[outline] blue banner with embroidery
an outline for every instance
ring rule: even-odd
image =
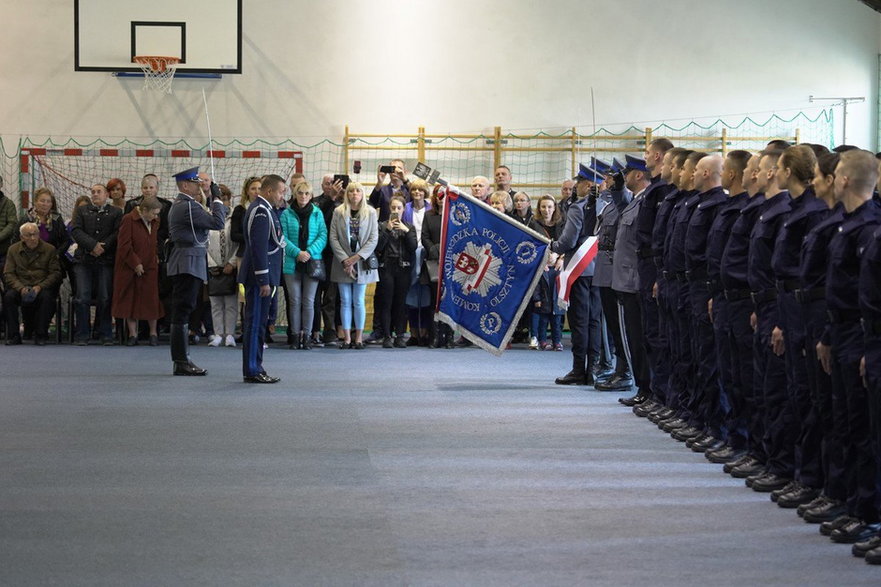
[[[528,228],[517,220],[501,213],[475,198],[452,187],[444,187],[447,194],[444,198],[440,250],[438,316],[440,320],[459,330],[464,337],[480,347],[496,355],[501,355],[510,341],[520,317],[529,303],[533,291],[546,268],[549,251],[547,238]]]

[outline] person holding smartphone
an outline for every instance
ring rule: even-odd
[[[392,159],[388,165],[380,166],[377,173],[377,181],[368,199],[369,204],[378,211],[378,223],[388,221],[390,213],[389,205],[393,196],[403,197],[405,202],[410,202],[409,184],[406,178],[407,170],[403,160],[399,159]],[[382,324],[380,319],[383,302],[382,297],[382,288],[378,286],[373,301],[373,330],[367,342],[372,343],[378,343],[391,333],[382,331]]]
[[[406,348],[404,336],[406,329],[406,296],[410,283],[412,263],[417,246],[416,231],[412,225],[401,220],[405,205],[404,197],[394,196],[389,203],[390,215],[388,220],[380,224],[379,237],[376,251],[379,261],[379,273],[380,279],[378,287],[382,290],[380,311],[382,328],[385,335],[383,342],[383,348]],[[394,342],[392,338],[393,330],[395,334]]]

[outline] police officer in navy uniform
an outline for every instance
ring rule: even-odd
[[[783,427],[782,436],[784,444],[792,447],[793,481],[772,496],[780,507],[794,508],[811,501],[818,496],[823,483],[820,459],[820,443],[819,430],[811,416],[811,398],[805,358],[807,333],[800,306],[795,293],[802,285],[798,278],[802,244],[808,232],[821,221],[828,211],[827,205],[815,196],[812,184],[817,162],[813,150],[807,145],[796,145],[786,149],[778,160],[777,169],[778,185],[790,193],[790,211],[778,234],[771,260],[772,269],[777,283],[779,315],[783,339],[783,351],[788,393],[781,418]]]
[[[173,245],[167,261],[167,273],[172,282],[171,327],[171,354],[174,365],[173,375],[193,376],[206,375],[207,371],[198,367],[190,361],[188,353],[188,320],[195,307],[203,285],[207,280],[207,247],[209,230],[219,230],[223,228],[227,210],[218,197],[211,196],[210,213],[201,205],[206,196],[200,189],[197,166],[174,175],[179,192],[173,203],[168,215],[169,229],[169,239]],[[212,183],[212,193],[217,185]]]
[[[734,340],[738,336],[747,341],[751,340],[751,331],[748,319],[749,311],[738,325],[739,331],[735,330],[730,305],[725,296],[721,278],[722,258],[733,227],[748,199],[748,194],[744,188],[744,175],[752,154],[743,150],[735,150],[728,153],[724,162],[721,182],[722,188],[728,192],[727,201],[720,205],[708,233],[706,254],[707,276],[706,281],[710,300],[708,309],[711,315],[720,385],[720,402],[724,413],[725,445],[714,450],[707,450],[704,454],[711,462],[723,464],[737,460],[745,454],[747,442],[747,426],[743,417],[740,373],[735,369]]]
[[[654,260],[658,253],[653,246],[652,237],[658,211],[668,194],[675,190],[674,186],[661,177],[665,154],[673,148],[672,142],[665,138],[658,138],[649,143],[644,154],[646,168],[650,176],[650,184],[645,193],[636,218],[636,243],[637,247],[640,303],[647,359],[649,364],[651,395],[655,402],[654,408],[661,409],[666,407],[670,375],[670,358],[666,350],[668,346],[666,331],[661,331],[659,306],[654,294],[654,286],[658,278],[658,270]]]
[[[697,394],[696,369],[692,346],[692,312],[689,297],[685,244],[689,220],[700,202],[699,194],[693,187],[694,171],[699,160],[709,155],[702,152],[692,152],[686,158],[679,177],[680,190],[683,194],[683,199],[675,205],[668,226],[668,236],[665,246],[666,264],[668,271],[668,278],[676,282],[676,286],[671,287],[671,299],[675,305],[671,309],[677,323],[676,327],[677,363],[672,367],[682,375],[681,387],[671,391],[678,394],[680,421],[686,424],[670,431],[673,438],[684,442],[703,433],[704,423],[695,409],[694,402]]]
[[[722,405],[718,362],[716,353],[715,336],[709,312],[709,302],[711,296],[707,282],[708,278],[707,255],[710,229],[719,210],[726,201],[727,196],[721,186],[724,161],[720,155],[710,155],[700,159],[696,165],[693,182],[694,187],[698,192],[699,201],[689,220],[685,238],[686,275],[691,309],[692,334],[691,338],[696,378],[695,394],[692,406],[703,424],[702,433],[686,443],[697,453],[721,448],[726,433],[723,425],[724,414]]]
[[[596,224],[597,212],[597,187],[603,182],[603,176],[597,171],[580,164],[578,175],[574,178],[577,182],[575,192],[578,199],[568,208],[566,222],[559,239],[550,243],[551,252],[565,255],[565,263],[569,263],[573,255],[588,237],[593,236]],[[570,372],[561,377],[556,378],[555,383],[563,385],[580,385],[587,384],[589,372],[586,368],[586,361],[595,359],[589,355],[589,325],[591,309],[591,286],[596,260],[592,260],[573,284],[570,293],[568,316],[572,340],[573,367]]]
[[[751,234],[747,277],[750,286],[755,316],[754,356],[756,368],[755,387],[764,424],[763,444],[767,457],[764,471],[747,478],[747,485],[760,492],[769,492],[784,488],[792,479],[794,472],[792,453],[794,444],[788,436],[785,421],[788,398],[785,364],[783,356],[783,344],[777,285],[771,262],[776,240],[790,211],[791,199],[790,194],[779,186],[777,175],[777,163],[783,151],[771,150],[763,152],[757,178],[765,196],[758,219]]]
[[[677,285],[674,278],[671,282],[668,278],[665,249],[670,221],[674,208],[683,198],[678,186],[681,167],[690,151],[682,148],[672,148],[665,153],[660,177],[672,188],[659,203],[651,233],[651,246],[652,260],[656,268],[655,282],[651,287],[652,296],[658,306],[658,317],[659,329],[663,331],[657,342],[662,343],[662,353],[670,364],[667,381],[662,387],[665,397],[665,408],[647,416],[650,420],[664,426],[678,419],[680,410],[679,397],[675,390],[682,387],[682,377],[672,366],[678,364],[674,313],[671,307],[673,299],[670,294],[671,286]],[[629,398],[619,398],[619,402],[629,407],[633,407],[643,399],[636,396]],[[661,378],[660,370],[653,377]],[[644,248],[640,254],[646,255]]]
[[[732,334],[731,347],[732,376],[735,384],[732,390],[730,409],[735,412],[734,418],[743,422],[746,429],[746,453],[741,457],[725,464],[723,470],[737,478],[745,478],[764,470],[767,455],[763,444],[764,426],[761,409],[761,387],[756,385],[754,353],[754,333],[751,323],[753,308],[748,280],[750,237],[765,199],[758,176],[758,171],[761,154],[756,154],[750,158],[744,171],[743,185],[749,195],[732,227],[720,262],[720,278],[727,307],[727,316]]]
[[[262,364],[266,320],[275,291],[280,282],[285,244],[280,223],[273,209],[282,203],[287,189],[283,178],[277,175],[267,175],[262,180],[260,194],[249,206],[245,214],[243,232],[245,239],[245,247],[238,276],[245,289],[245,304],[243,320],[243,374],[245,383],[276,384],[281,379],[267,375]]]
[[[869,417],[870,401],[860,373],[860,359],[865,351],[865,340],[860,320],[863,316],[859,304],[859,281],[860,257],[871,244],[874,232],[881,222],[881,207],[871,198],[879,173],[873,153],[856,149],[843,152],[835,172],[834,188],[835,198],[843,204],[846,216],[829,244],[829,263],[826,280],[826,294],[828,321],[826,332],[817,348],[818,356],[825,369],[832,375],[833,386],[843,391],[848,427],[844,450],[846,478],[847,514],[821,525],[821,532],[828,534],[834,542],[851,543],[867,540],[878,532],[879,514],[875,500],[877,496],[876,457],[872,446]]]
[[[859,281],[859,301],[865,338],[865,350],[861,367],[865,374],[865,381],[869,391],[868,396],[869,401],[871,437],[874,446],[878,471],[876,491],[876,498],[881,497],[881,467],[881,439],[881,286],[881,228],[875,230],[872,240],[863,253],[862,257]],[[869,564],[881,564],[881,533],[865,541],[855,544],[853,548],[854,555],[858,556],[863,555]]]
[[[811,393],[812,410],[816,413],[817,425],[820,429],[821,461],[823,482],[821,494],[811,502],[798,506],[798,513],[809,523],[821,523],[831,521],[846,513],[845,501],[847,496],[844,463],[844,447],[848,431],[847,414],[843,390],[833,387],[831,377],[822,367],[817,357],[817,344],[821,341],[827,325],[826,282],[829,254],[829,244],[844,219],[844,206],[834,198],[834,173],[839,160],[838,152],[819,156],[813,184],[817,196],[824,201],[827,208],[824,219],[807,233],[801,247],[799,274],[800,288],[794,293],[801,307],[801,315],[806,331],[805,354],[806,370]]]

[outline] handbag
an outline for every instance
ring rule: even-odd
[[[234,295],[237,291],[237,279],[235,273],[225,274],[221,267],[211,267],[208,271],[208,296],[221,296]]]
[[[375,253],[371,253],[364,262],[367,269],[371,271],[379,269],[379,261],[377,256]]]
[[[319,281],[326,281],[326,269],[322,258],[310,258],[306,263],[306,275],[310,278]]]
[[[428,276],[430,282],[434,282],[438,281],[439,273],[439,260],[432,260],[426,259],[424,263],[425,270]]]

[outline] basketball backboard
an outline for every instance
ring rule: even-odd
[[[74,45],[75,71],[140,72],[140,68],[131,61],[135,55],[157,55],[177,57],[181,59],[177,72],[220,74],[242,73],[242,0],[74,0]]]

